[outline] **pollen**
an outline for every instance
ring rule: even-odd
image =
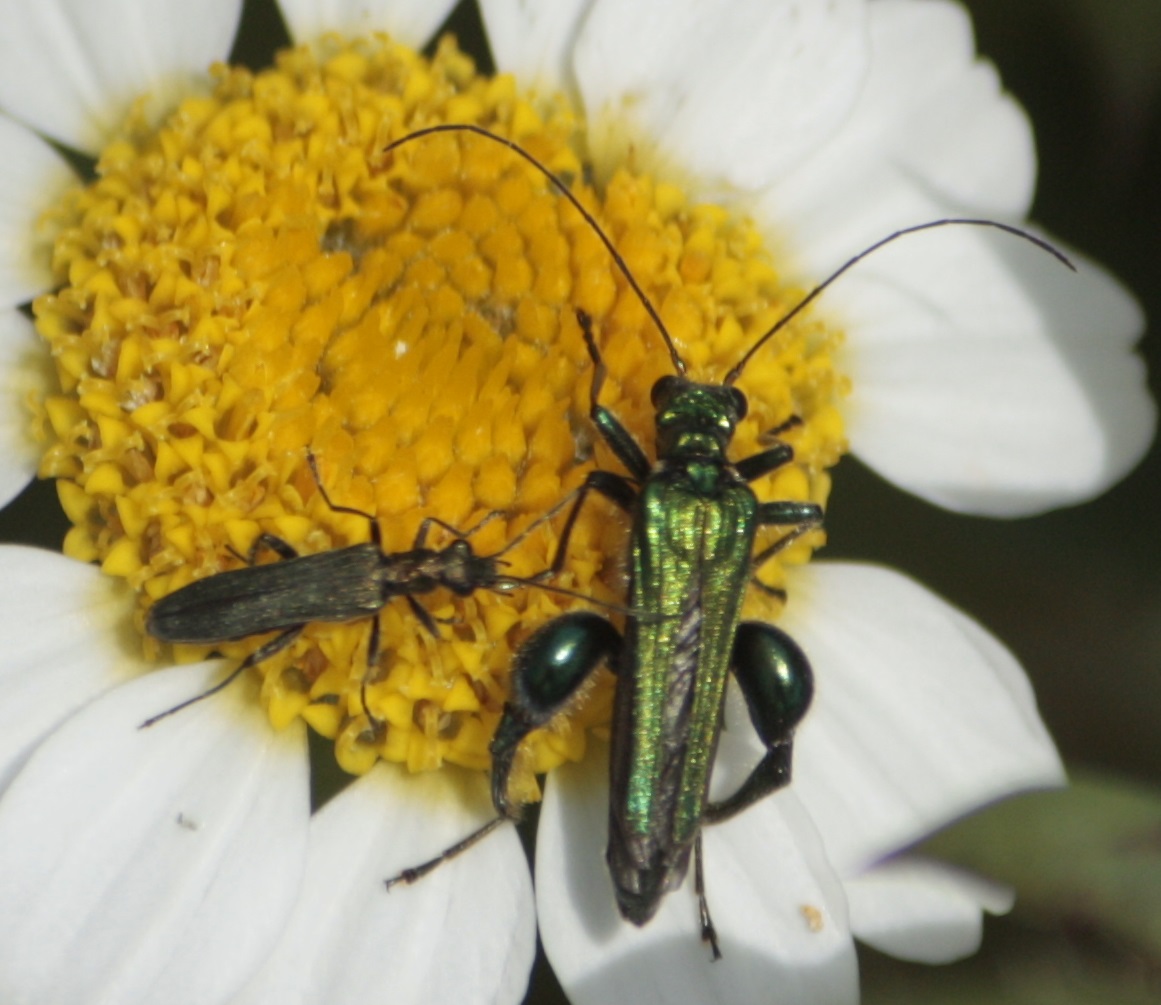
[[[503,554],[504,574],[529,578],[551,567],[564,514],[544,519],[596,467],[621,469],[588,420],[592,368],[575,315],[589,313],[609,371],[600,398],[649,451],[654,440],[650,387],[673,367],[654,323],[593,229],[539,172],[503,146],[465,133],[432,135],[387,153],[389,143],[430,124],[472,122],[513,140],[563,180],[608,234],[663,321],[695,379],[718,380],[805,292],[785,282],[750,223],[716,206],[695,204],[672,183],[624,169],[593,180],[584,157],[584,125],[562,99],[522,96],[511,77],[483,77],[448,38],[430,60],[382,36],[289,50],[262,73],[217,66],[210,95],[188,99],[154,132],[133,123],[102,153],[94,181],[66,196],[53,260],[58,288],[34,303],[37,327],[51,348],[61,387],[40,409],[46,440],[40,475],[54,478],[71,523],[64,550],[125,580],[139,594],[138,625],[153,602],[196,580],[246,565],[259,534],[276,535],[303,556],[369,541],[375,519],[386,555],[413,550],[423,520],[436,517],[426,544],[445,548],[461,529],[477,555]],[[440,589],[415,598],[430,616],[426,625],[404,598],[389,599],[378,615],[378,658],[368,659],[373,619],[310,623],[292,645],[256,666],[270,719],[279,728],[299,717],[333,741],[340,764],[357,774],[383,758],[421,772],[448,763],[486,771],[516,649],[537,626],[584,601],[531,585],[461,597]],[[773,428],[795,448],[795,462],[754,485],[759,497],[827,502],[829,468],[846,448],[838,407],[845,385],[831,363],[841,334],[810,313],[766,344],[739,381],[751,405],[731,448],[738,459],[767,448]],[[554,585],[609,605],[624,604],[628,522],[605,500],[588,500]],[[574,707],[526,740],[513,792],[536,799],[536,776],[584,754],[586,735],[608,725],[612,677],[606,671]],[[191,661],[215,651],[241,660],[273,635],[177,648],[171,654],[142,632],[149,655]],[[783,562],[804,562],[823,539],[815,530],[762,569],[763,580],[780,586]],[[777,617],[778,599],[763,594],[750,601],[760,616]],[[280,561],[259,548],[255,562]]]

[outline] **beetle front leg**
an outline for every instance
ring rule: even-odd
[[[500,816],[511,817],[516,815],[508,797],[509,776],[520,743],[530,731],[544,725],[563,708],[603,660],[614,668],[622,643],[620,633],[604,618],[589,611],[575,611],[556,618],[533,633],[516,654],[511,673],[511,696],[504,706],[503,714],[489,749],[493,759],[492,786],[493,803]]]
[[[813,674],[805,654],[789,635],[774,626],[758,622],[743,622],[736,631],[731,662],[731,668],[745,698],[751,720],[766,749],[764,756],[735,793],[720,802],[707,804],[703,817],[705,823],[716,823],[728,819],[766,795],[788,784],[791,776],[793,734],[809,707],[813,693]]]
[[[636,482],[642,483],[649,477],[651,466],[647,457],[632,435],[609,409],[599,404],[598,398],[606,377],[606,369],[596,344],[591,316],[581,309],[576,309],[576,317],[594,367],[590,396],[590,419],[602,437]]]

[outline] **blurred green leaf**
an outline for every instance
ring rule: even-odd
[[[1144,1005],[1161,1001],[1161,790],[1094,773],[1077,773],[1070,789],[1016,797],[962,821],[925,843],[921,851],[1015,886],[1018,894],[1015,910],[1009,917],[988,919],[980,954],[948,966],[926,967],[901,963],[865,949],[860,952],[865,1005]]]
[[[1010,920],[1000,919],[991,928],[980,955],[950,966],[926,967],[906,964],[866,951],[860,952],[863,992],[862,1005],[1155,1005],[1161,998],[1156,976],[1140,966],[1103,957],[1080,945],[1045,934],[1021,929]]]
[[[1013,885],[1018,891],[1016,915],[1042,924],[1092,935],[1161,970],[1161,790],[1106,776],[1081,772],[1067,790],[1026,795],[1001,803],[957,824],[930,840],[923,850]]]

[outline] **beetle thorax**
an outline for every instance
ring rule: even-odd
[[[476,589],[482,586],[490,586],[496,577],[495,559],[485,556],[476,556],[466,540],[461,539],[452,543],[440,556],[441,562],[437,573],[440,584],[461,596],[468,596]]]

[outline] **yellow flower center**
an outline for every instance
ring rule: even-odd
[[[130,582],[147,605],[196,579],[239,567],[260,533],[274,534],[305,555],[369,540],[369,520],[328,507],[307,465],[311,452],[332,502],[375,514],[387,554],[409,551],[426,516],[466,531],[498,511],[469,540],[476,555],[495,554],[575,489],[594,466],[620,470],[588,420],[591,368],[574,312],[591,313],[609,375],[600,398],[650,452],[654,448],[650,386],[673,368],[659,334],[592,229],[537,171],[499,144],[464,134],[431,136],[384,155],[388,143],[420,127],[445,122],[473,122],[513,139],[565,179],[602,225],[653,302],[695,379],[718,380],[804,291],[786,287],[750,224],[713,205],[692,205],[676,186],[622,170],[597,187],[585,183],[580,128],[564,101],[523,97],[510,77],[483,78],[448,39],[431,62],[383,37],[290,50],[264,73],[216,67],[216,92],[186,101],[158,132],[131,130],[100,157],[96,182],[69,195],[54,260],[61,289],[35,302],[36,321],[56,360],[62,391],[46,400],[44,419],[51,438],[40,474],[55,478],[73,527],[64,550]],[[276,726],[300,716],[335,742],[339,761],[351,772],[365,771],[380,757],[421,771],[448,762],[486,770],[489,742],[505,701],[512,655],[530,632],[577,601],[532,586],[460,598],[443,589],[416,598],[437,622],[434,636],[401,597],[381,611],[379,660],[368,666],[370,619],[310,624],[293,645],[259,664],[263,700]],[[797,415],[804,423],[787,433],[796,461],[754,484],[759,498],[826,501],[829,467],[845,448],[831,353],[839,335],[809,316],[783,330],[749,365],[740,384],[751,404],[731,449],[737,459],[764,449],[762,433]],[[610,603],[623,603],[628,521],[604,500],[590,500],[580,514],[558,585]],[[513,795],[536,798],[535,775],[583,754],[587,729],[608,724],[612,676],[605,674],[570,711],[530,737]],[[544,521],[504,557],[503,573],[529,577],[549,567],[562,520]],[[176,649],[181,661],[216,651],[241,659],[272,636]],[[778,586],[783,562],[804,561],[823,538],[814,531],[763,569],[764,580]],[[750,600],[758,617],[776,616],[777,602],[759,595]],[[427,544],[444,548],[454,537],[436,525]]]

